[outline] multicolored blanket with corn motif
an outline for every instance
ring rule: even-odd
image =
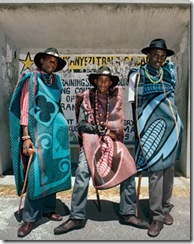
[[[146,77],[145,74],[144,67],[141,65],[137,72],[137,77],[135,87],[135,118],[134,118],[137,130],[136,151],[135,160],[138,172],[147,170],[153,172],[161,170],[172,166],[175,162],[177,157],[180,152],[182,125],[177,109],[174,103],[174,91],[176,83],[176,69],[174,63],[170,62],[163,67],[163,81],[156,84],[151,83]]]

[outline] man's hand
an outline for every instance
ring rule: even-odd
[[[30,148],[34,148],[34,146],[31,140],[29,139],[24,141],[23,142],[23,153],[25,156],[29,156],[29,152],[28,154]]]

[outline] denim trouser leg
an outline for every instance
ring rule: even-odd
[[[135,214],[136,212],[136,193],[135,178],[136,177],[132,176],[131,177],[124,181],[120,184],[120,212],[119,210],[120,215],[128,215]]]
[[[44,197],[44,200],[42,212],[45,213],[53,211],[55,211],[56,207],[56,193],[55,193],[53,194],[52,194],[48,196]]]
[[[24,205],[23,214],[23,221],[26,222],[34,222],[38,220],[38,219],[42,217],[42,213],[45,212],[47,212],[55,210],[56,206],[56,194],[52,194],[43,198],[34,200],[29,199],[28,193],[26,193],[25,201]]]
[[[77,219],[85,219],[86,213],[87,196],[88,192],[89,183],[90,177],[90,173],[88,167],[88,166],[85,155],[83,149],[82,149],[79,154],[79,161],[75,174],[75,181],[72,196],[71,209],[70,218]]]

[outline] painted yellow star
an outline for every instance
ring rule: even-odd
[[[26,70],[29,69],[30,71],[30,67],[34,64],[34,61],[31,59],[30,54],[29,52],[28,52],[25,60],[21,59],[18,60],[20,61],[24,64],[21,72]]]

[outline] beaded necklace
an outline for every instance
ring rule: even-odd
[[[159,74],[158,74],[155,76],[150,75],[148,69],[147,68],[147,64],[144,68],[145,72],[146,75],[151,82],[151,83],[156,84],[160,82],[163,78],[163,70],[161,66],[159,69]]]
[[[98,92],[96,88],[95,95],[95,118],[96,122],[99,132],[103,133],[107,131],[107,129],[106,125],[108,122],[109,114],[110,100],[109,95],[109,91],[107,91],[107,100],[106,115],[105,126],[103,129],[101,129],[99,120],[98,107]]]
[[[53,74],[45,74],[42,72],[40,72],[45,84],[49,86],[51,86],[54,80],[54,78]],[[44,77],[46,76],[50,77],[48,78]]]

